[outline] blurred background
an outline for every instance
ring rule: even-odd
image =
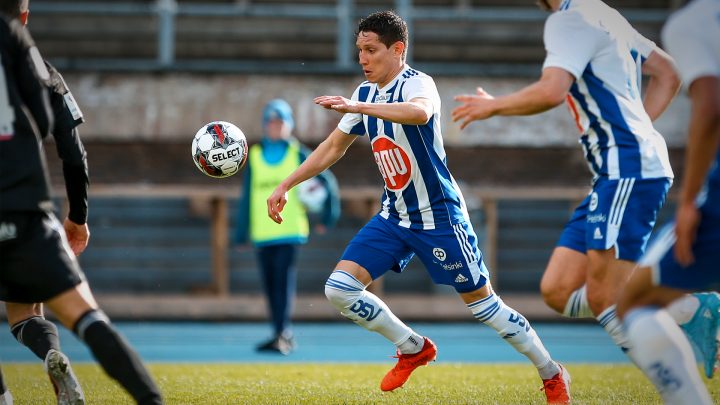
[[[577,143],[578,135],[566,107],[528,118],[494,118],[461,131],[449,119],[456,94],[471,93],[480,85],[492,94],[505,94],[537,79],[544,56],[542,32],[546,15],[529,0],[193,0],[51,1],[31,0],[29,28],[42,54],[62,72],[87,120],[79,129],[87,150],[91,177],[89,223],[92,239],[80,262],[102,307],[113,319],[244,320],[267,319],[254,250],[239,250],[231,243],[242,176],[214,180],[198,172],[191,159],[190,144],[197,129],[213,119],[233,122],[244,131],[251,145],[261,138],[261,112],[268,99],[285,98],[295,110],[295,135],[304,143],[314,147],[335,127],[341,116],[313,105],[312,98],[324,94],[349,96],[363,78],[357,62],[354,34],[359,18],[378,10],[395,9],[410,25],[409,65],[434,77],[443,101],[443,130],[449,166],[463,189],[495,287],[508,303],[531,319],[557,320],[539,297],[539,282],[546,262],[569,213],[588,191],[590,176]],[[311,235],[310,243],[300,249],[295,320],[341,319],[323,296],[324,281],[352,236],[379,208],[382,183],[366,139],[360,139],[332,169],[340,184],[343,212],[337,227],[323,235]],[[452,289],[434,285],[417,260],[401,275],[390,273],[373,287],[403,320],[472,320]],[[659,42],[659,29],[680,0],[607,0],[647,37]],[[680,174],[688,101],[679,96],[656,126],[666,137],[676,175]],[[46,146],[57,196],[64,197],[61,167],[53,146]],[[672,198],[660,218],[663,222],[672,211]],[[65,210],[62,197],[57,205]]]

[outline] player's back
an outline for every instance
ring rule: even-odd
[[[52,119],[47,98],[47,90],[38,75],[47,77],[47,72],[30,36],[17,19],[8,21],[4,16],[0,20],[0,57],[2,61],[2,76],[0,82],[0,137],[0,211],[29,211],[50,209],[49,188],[41,142],[41,136],[45,136],[52,125]]]
[[[591,169],[596,176],[607,176],[611,178],[632,177],[649,178],[672,177],[665,141],[654,128],[651,120],[644,108],[641,92],[642,62],[654,49],[654,44],[638,33],[620,13],[599,0],[565,0],[558,11],[547,20],[551,29],[546,28],[546,35],[554,35],[557,42],[576,41],[580,56],[569,56],[577,67],[573,73],[578,80],[571,86],[569,103],[584,136],[580,140],[585,148]],[[556,38],[562,35],[569,36],[565,41]]]

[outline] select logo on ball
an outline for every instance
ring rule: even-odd
[[[402,147],[397,144],[391,139],[385,136],[380,136],[373,139],[372,148],[375,160],[382,175],[388,189],[394,191],[401,191],[408,185],[411,177],[411,165],[409,157]]]

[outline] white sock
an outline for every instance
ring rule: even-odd
[[[341,270],[335,270],[328,279],[325,286],[325,293],[328,299],[335,307],[339,309],[341,314],[364,328],[381,334],[397,346],[399,351],[404,354],[416,353],[421,350],[424,343],[424,338],[417,334],[394,315],[383,301],[373,294],[365,290],[365,285],[350,274]]]
[[[623,326],[616,314],[616,306],[612,305],[604,310],[601,314],[597,316],[597,319],[600,324],[610,336],[614,343],[624,352],[630,356],[629,352],[631,347],[629,342],[624,332]]]
[[[542,379],[549,379],[561,371],[558,364],[553,361],[534,330],[526,319],[516,311],[504,304],[502,300],[494,294],[485,298],[467,305],[472,312],[475,318],[496,330],[496,332],[519,352],[525,355],[535,365]]]
[[[587,298],[587,294],[586,285],[583,285],[582,287],[574,291],[569,297],[562,315],[571,318],[594,318],[594,315],[591,310]]]
[[[692,349],[687,339],[672,317],[665,310],[657,310],[646,307],[632,310],[625,316],[625,322],[628,338],[632,345],[636,363],[655,386],[662,398],[665,404],[712,404],[712,400],[699,375]]]
[[[694,294],[687,294],[674,301],[666,307],[666,310],[678,325],[682,325],[690,321],[700,306],[700,302]]]

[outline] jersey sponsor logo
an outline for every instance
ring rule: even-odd
[[[0,241],[4,241],[14,239],[17,237],[17,229],[15,224],[3,222],[4,223],[0,223]]]
[[[463,268],[463,265],[461,261],[456,261],[456,262],[448,264],[443,264],[441,265],[444,270],[448,271],[452,271],[457,270]]]
[[[465,282],[469,281],[469,279],[461,274],[458,274],[454,281],[456,283],[465,283]]]
[[[601,213],[600,214],[590,215],[587,216],[587,223],[602,223],[606,222],[607,218],[605,214]]]
[[[381,94],[378,94],[375,98],[374,102],[377,103],[385,103],[391,98],[391,94],[385,93]]]
[[[375,308],[375,306],[362,300],[357,300],[349,309],[350,311],[367,320],[367,321],[371,321],[375,319],[382,312],[382,308]]]
[[[445,251],[441,248],[433,248],[433,250],[432,252],[434,257],[441,261],[445,261],[445,260],[447,257],[447,255]]]
[[[409,184],[411,176],[411,167],[410,160],[407,153],[401,147],[386,136],[378,136],[373,140],[372,147],[374,157],[385,182],[387,189],[393,191],[401,191]]]
[[[591,197],[590,195],[589,210],[592,211],[593,211],[597,209],[598,203],[599,201],[598,196],[596,192],[592,192]]]

